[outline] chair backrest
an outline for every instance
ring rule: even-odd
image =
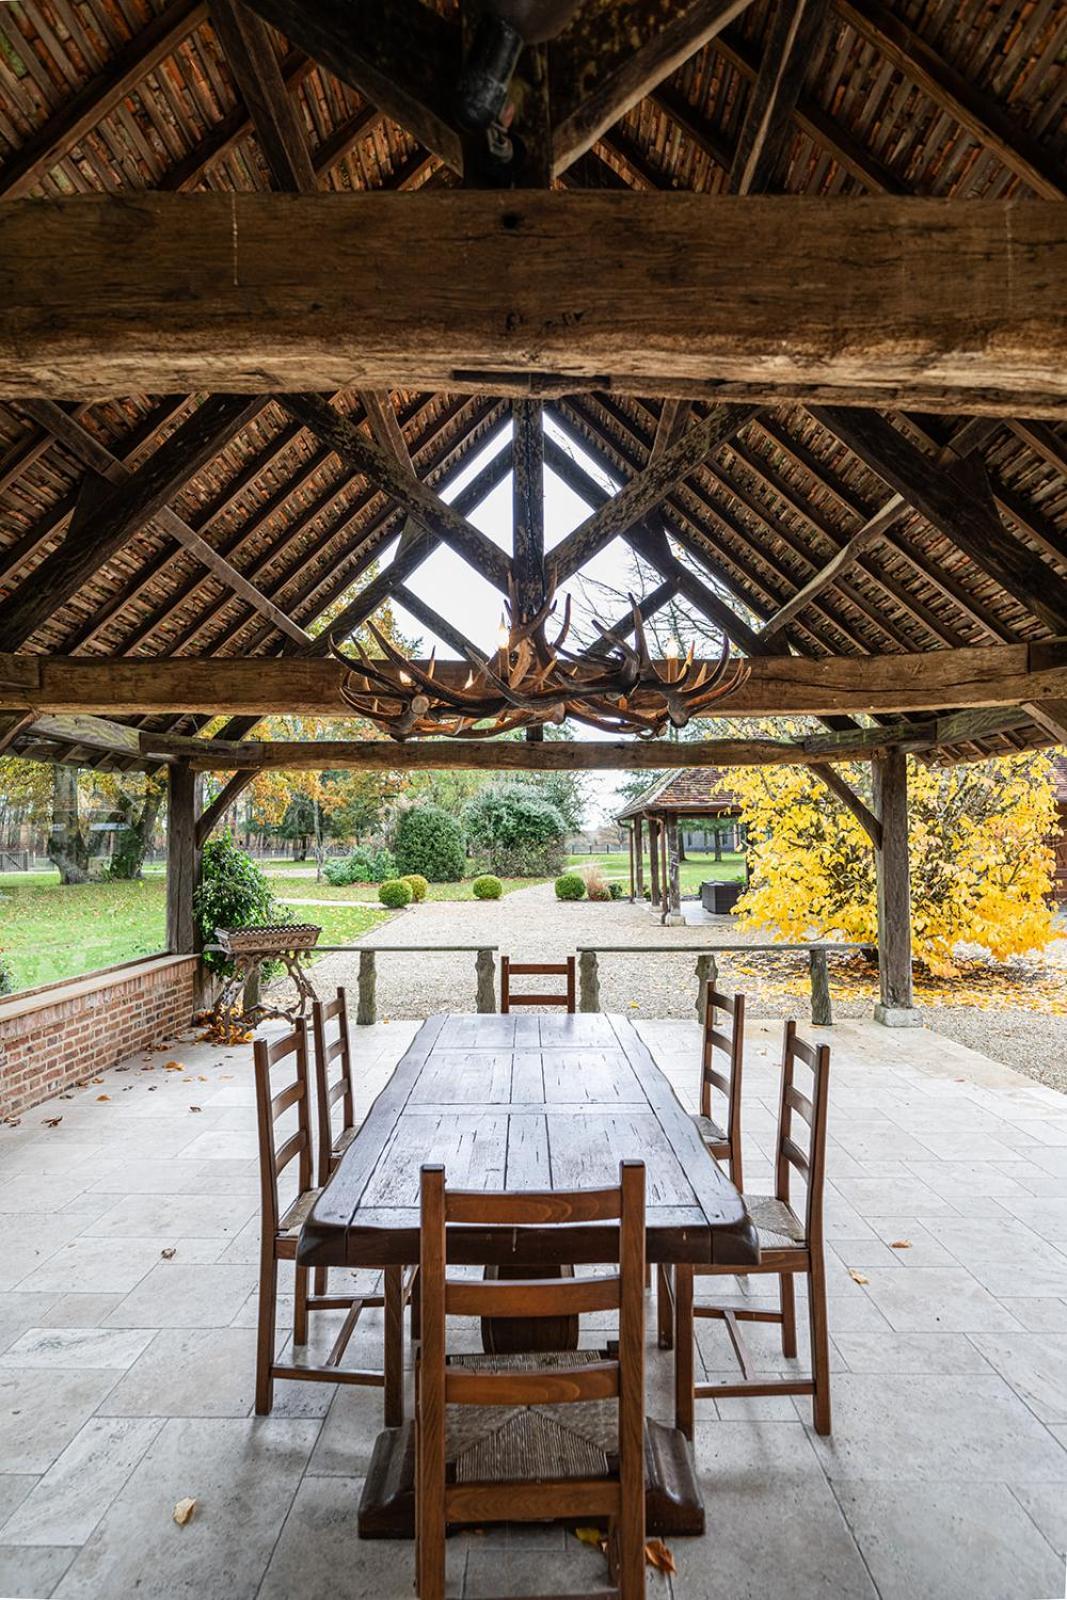
[[[576,1012],[576,958],[572,955],[560,963],[515,963],[505,954],[501,961],[501,1013],[507,1013],[514,1005],[526,1005],[565,1006],[568,1013]],[[522,976],[533,975],[546,975],[561,976],[567,980],[563,993],[515,993],[511,988],[511,977],[517,974]]]
[[[331,1173],[331,1154],[335,1137],[332,1122],[332,1109],[339,1100],[343,1100],[342,1132],[355,1125],[355,1100],[346,993],[345,988],[339,988],[334,999],[313,1002],[313,1019],[318,1142],[317,1163],[317,1183],[324,1185]],[[339,1074],[331,1081],[330,1068],[335,1061],[340,1063]]]
[[[627,1491],[643,1495],[644,1385],[645,1170],[641,1161],[621,1161],[619,1187],[563,1193],[525,1193],[448,1190],[443,1166],[422,1166],[420,1262],[422,1341],[419,1376],[420,1450],[439,1508],[463,1521],[465,1511],[476,1506],[490,1519],[508,1520],[506,1486],[501,1485],[501,1512],[486,1508],[495,1486],[485,1485],[481,1499],[459,1488],[444,1490],[446,1404],[526,1406],[618,1398],[619,1434],[619,1481],[571,1483],[561,1480],[523,1484],[524,1518],[543,1505],[548,1518],[565,1515],[568,1503],[578,1514],[616,1515]],[[573,1278],[497,1281],[448,1278],[446,1267],[447,1224],[512,1228],[612,1221],[619,1221],[619,1265],[616,1274]],[[605,1310],[619,1310],[619,1357],[562,1368],[504,1369],[480,1370],[446,1367],[445,1316],[549,1318]]]
[[[744,1041],[745,995],[728,996],[709,986],[705,1011],[700,1098],[700,1114],[706,1117],[712,1117],[712,1088],[725,1094],[727,1107],[725,1130],[730,1141],[739,1148]],[[719,1064],[715,1055],[717,1049],[725,1056],[725,1062]],[[723,1014],[721,1027],[719,1014]]]
[[[797,1036],[795,1020],[785,1023],[776,1171],[776,1193],[779,1200],[790,1201],[790,1172],[797,1170],[806,1184],[805,1234],[809,1246],[821,1241],[822,1232],[830,1054],[829,1045],[812,1046]],[[811,1076],[810,1094],[804,1093],[796,1083],[798,1062]]]
[[[258,1125],[263,1234],[277,1233],[280,1215],[278,1178],[293,1160],[298,1160],[298,1181],[300,1193],[310,1188],[312,1181],[312,1147],[308,1087],[308,1055],[306,1022],[299,1021],[289,1033],[274,1041],[256,1039],[254,1046],[254,1066]],[[278,1145],[276,1137],[276,1123],[294,1105],[296,1109],[297,1128]],[[275,1089],[271,1081],[272,1068],[291,1057],[293,1076],[281,1089]]]

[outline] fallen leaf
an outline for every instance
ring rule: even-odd
[[[50,1128],[57,1127],[63,1120],[62,1116],[57,1116],[57,1117],[45,1119],[43,1121],[43,1125]]]
[[[604,1541],[604,1534],[598,1527],[582,1526],[574,1529],[575,1536],[581,1543],[594,1547],[600,1547]]]
[[[193,1515],[198,1501],[194,1498],[183,1498],[177,1502],[172,1513],[174,1522],[180,1526],[185,1526]]]
[[[675,1574],[677,1569],[672,1553],[667,1545],[660,1538],[654,1538],[647,1541],[645,1545],[645,1556],[646,1564],[666,1574]]]
[[[111,1097],[107,1094],[101,1094],[96,1097],[97,1102],[105,1102],[110,1101]]]
[[[860,1285],[867,1285],[869,1281],[868,1277],[856,1269],[849,1269],[849,1276],[855,1282]]]
[[[172,1060],[164,1063],[162,1068],[166,1071],[180,1072],[185,1070],[184,1065],[176,1060]]]
[[[202,1108],[198,1105],[190,1105],[189,1110],[193,1113],[197,1113],[201,1112]]]
[[[176,1255],[176,1247],[166,1247],[161,1252],[161,1256],[163,1259],[170,1260]]]
[[[891,1243],[891,1248],[899,1250],[912,1248],[911,1240],[898,1240]]]
[[[21,1125],[21,1117],[7,1116],[3,1120],[5,1126],[16,1128]]]

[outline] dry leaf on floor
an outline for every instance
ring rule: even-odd
[[[176,1060],[164,1062],[163,1067],[165,1071],[169,1071],[180,1072],[185,1070],[184,1065]]]
[[[912,1247],[911,1240],[898,1240],[891,1243],[891,1248],[898,1250],[908,1249]]]
[[[57,1127],[63,1120],[62,1116],[58,1116],[53,1118],[48,1118],[43,1120],[43,1125],[49,1128]]]
[[[867,1285],[869,1282],[869,1278],[857,1269],[849,1269],[849,1276],[855,1282],[860,1285]]]
[[[190,1105],[189,1110],[193,1113],[197,1113],[201,1112],[202,1108],[198,1105]]]
[[[105,1102],[110,1101],[110,1097],[107,1093],[96,1096],[97,1102]]]
[[[163,1259],[170,1260],[176,1255],[176,1247],[166,1247],[161,1252],[161,1256]]]
[[[179,1526],[185,1526],[192,1516],[197,1506],[197,1500],[193,1498],[183,1498],[177,1502],[172,1513],[173,1519]]]
[[[604,1534],[599,1528],[582,1526],[574,1529],[575,1536],[582,1543],[589,1546],[599,1548],[603,1547],[606,1543]]]
[[[676,1573],[676,1565],[672,1553],[667,1545],[659,1538],[654,1538],[647,1541],[645,1545],[645,1556],[646,1564],[668,1575]]]

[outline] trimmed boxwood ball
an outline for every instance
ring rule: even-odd
[[[391,909],[400,909],[408,906],[411,902],[413,897],[411,884],[403,879],[391,879],[382,883],[379,888],[379,898],[384,907]]]
[[[484,874],[475,878],[472,883],[472,891],[475,898],[481,900],[497,900],[502,897],[503,887],[500,877],[490,874]]]
[[[584,897],[586,890],[584,879],[577,873],[571,872],[562,875],[556,879],[555,886],[556,897],[561,900],[579,900]]]
[[[466,858],[466,839],[463,829],[453,816],[441,807],[427,804],[414,807],[403,813],[397,824],[394,846],[398,875],[420,874],[430,882],[456,882],[462,879]]]
[[[401,880],[411,886],[413,902],[420,903],[425,900],[429,886],[428,880],[422,875],[418,873],[404,874]]]

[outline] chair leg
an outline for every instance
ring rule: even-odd
[[[271,1413],[273,1402],[273,1382],[272,1371],[275,1353],[277,1288],[277,1265],[273,1257],[261,1259],[258,1305],[258,1320],[255,1411],[258,1416]]]
[[[306,1346],[308,1333],[308,1300],[310,1269],[297,1266],[295,1270],[295,1290],[293,1342],[295,1346]]]
[[[829,1354],[825,1270],[821,1254],[812,1258],[809,1276],[809,1311],[812,1373],[815,1390],[813,1401],[813,1417],[816,1433],[827,1437],[831,1431],[830,1367]]]
[[[782,1345],[783,1355],[787,1358],[795,1358],[797,1353],[795,1294],[794,1275],[784,1273],[779,1275],[781,1309],[782,1313]]]
[[[624,1506],[622,1512],[615,1525],[617,1557],[617,1567],[615,1579],[622,1600],[642,1600],[646,1593],[645,1580],[645,1528],[643,1515],[630,1516]]]
[[[312,1291],[315,1296],[325,1296],[328,1292],[328,1268],[319,1266],[314,1269],[312,1283]]]
[[[672,1268],[668,1265],[660,1263],[657,1267],[657,1311],[658,1345],[661,1350],[669,1350],[674,1347],[673,1289]]]
[[[411,1286],[409,1297],[410,1313],[410,1336],[413,1343],[419,1342],[421,1338],[421,1273],[416,1270]]]
[[[694,1428],[694,1347],[695,1333],[693,1307],[694,1283],[693,1267],[680,1263],[674,1271],[675,1317],[675,1426],[692,1441]]]
[[[398,1427],[404,1421],[403,1371],[403,1267],[385,1267],[384,1272],[384,1419],[386,1427]]]

